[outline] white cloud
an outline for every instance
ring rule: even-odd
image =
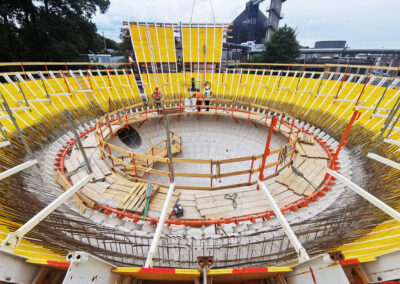
[[[312,46],[316,40],[347,40],[350,47],[381,48],[400,48],[400,32],[398,28],[400,21],[400,2],[395,0],[288,0],[283,5],[284,18],[280,25],[287,24],[297,29],[299,42],[304,45]],[[97,24],[99,32],[104,32],[106,36],[118,40],[119,32],[123,21],[190,22],[193,0],[111,0],[111,5],[107,13],[103,15],[96,15],[93,21]],[[246,0],[212,0],[216,22],[232,22],[236,16],[240,14],[245,7]],[[196,0],[192,22],[213,22],[210,0]],[[265,11],[269,6],[269,0],[260,4],[260,10]]]

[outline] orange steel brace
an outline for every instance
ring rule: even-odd
[[[91,82],[89,74],[89,70],[86,70],[87,75],[91,90],[93,91],[93,87]]]
[[[63,78],[67,88],[69,94],[70,92],[71,96],[72,94],[69,87],[66,79],[63,73],[63,71],[60,71],[61,74]]]
[[[28,80],[27,77],[26,73],[23,66],[23,64],[21,61],[21,68],[24,74],[24,75],[26,82]]]
[[[50,79],[50,77],[48,67],[46,63],[45,64],[44,63],[47,74],[48,79]]]
[[[168,176],[170,179],[170,183],[171,181],[171,169],[169,161],[169,159],[166,159],[168,166],[169,171]]]
[[[278,160],[279,163],[281,157],[282,152],[281,150],[279,153]],[[277,173],[278,168],[279,164],[278,162],[278,164],[276,166],[275,173]]]
[[[343,83],[347,77],[348,70],[349,68],[349,63],[346,68],[345,74],[342,79],[339,87],[334,99],[336,100],[338,97],[338,95],[342,87]]]
[[[129,154],[131,157],[134,168],[136,178],[138,178],[137,170],[134,156],[132,153],[129,153]]]
[[[358,104],[359,101],[365,90],[366,86],[368,83],[371,77],[370,76],[372,69],[373,68],[370,68],[369,73],[366,80],[360,93],[358,97],[354,107],[353,110],[355,110],[355,108]]]
[[[125,65],[125,70],[127,74],[128,81],[131,88],[132,88],[132,85],[130,79],[128,70],[126,66]]]
[[[350,131],[352,126],[356,120],[358,120],[361,114],[361,112],[357,111],[354,111],[352,117],[351,117],[347,127],[342,137],[338,147],[333,157],[329,168],[334,170],[337,169],[336,165],[336,161],[341,150],[347,143],[348,141],[346,140]]]
[[[114,162],[112,158],[110,158],[112,156],[111,153],[111,151],[109,145],[107,145],[107,146],[109,153],[109,157],[110,159],[112,164],[113,168],[115,167]]]
[[[270,145],[273,134],[273,130],[277,123],[277,117],[275,116],[272,117],[271,126],[269,132],[268,138],[265,149],[264,153],[260,170],[259,179],[261,181],[263,181],[264,177],[264,169],[266,161],[267,158],[270,152]],[[259,185],[257,185],[257,190],[259,190]]]
[[[66,61],[65,63],[65,67],[67,72],[69,72]]]

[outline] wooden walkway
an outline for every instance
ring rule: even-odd
[[[111,172],[105,161],[101,160],[97,149],[97,145],[94,135],[89,134],[83,141],[83,145],[88,156],[95,175],[95,181],[85,185],[73,199],[82,211],[84,211],[84,203],[92,206],[98,203],[122,210],[143,214],[146,201],[146,194],[147,182],[133,182]],[[183,219],[214,219],[234,217],[264,212],[271,209],[265,195],[253,185],[229,189],[211,191],[191,190],[175,190],[168,210],[169,214],[175,204],[181,204],[184,209]],[[323,182],[328,166],[328,155],[320,145],[314,141],[313,136],[305,135],[300,137],[296,147],[297,152],[294,164],[316,188]],[[302,178],[296,175],[290,167],[282,171],[278,177],[267,186],[279,206],[283,207],[313,193],[315,189]],[[67,175],[74,184],[86,174],[86,169],[83,165],[83,158],[79,150],[75,146],[65,163]],[[153,192],[149,204],[149,216],[157,218],[161,211],[166,197],[167,189],[153,184]],[[151,147],[147,154],[160,157],[167,157],[167,151],[165,147],[160,147],[163,141],[155,145],[149,140]],[[135,165],[152,169],[153,163],[144,159],[137,159]],[[279,131],[285,136],[289,136],[290,128],[283,124]],[[180,152],[182,148],[181,143],[175,143],[172,148],[173,154]],[[232,207],[234,202],[226,197],[236,194],[236,208]],[[65,184],[61,177],[57,176],[58,181]],[[130,169],[126,173],[134,174]],[[68,184],[63,187],[68,189]],[[297,135],[293,131],[291,135]]]

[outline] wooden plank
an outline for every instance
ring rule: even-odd
[[[77,195],[81,201],[82,200],[85,203],[92,208],[94,208],[96,204],[97,203],[82,193],[78,192]]]
[[[158,192],[161,193],[167,194],[168,190],[168,188],[159,188]],[[176,190],[174,190],[172,195],[175,196],[179,196],[180,194],[180,190],[174,189]]]
[[[123,200],[124,201],[125,201],[121,207],[120,208],[124,210],[127,210],[127,207],[130,206],[131,202],[133,202],[133,200],[136,196],[136,194],[132,194],[130,195],[129,195],[128,199],[120,200],[122,201],[118,204],[121,204]],[[143,184],[140,184],[138,188],[137,186],[135,193],[139,191],[142,188]]]
[[[238,203],[238,206],[235,211],[232,206],[232,204],[226,206],[222,206],[217,208],[212,208],[203,210],[199,210],[201,215],[206,217],[207,218],[211,218],[211,216],[216,215],[220,215],[225,216],[229,214],[233,214],[233,216],[240,216],[245,215],[262,212],[265,211],[270,210],[270,208],[268,204],[263,201],[257,201],[259,200],[251,202],[244,203],[240,205]],[[258,208],[257,209],[258,212],[254,212],[254,208]]]
[[[72,187],[71,186],[68,182],[66,178],[62,175],[60,171],[57,170],[54,175],[55,180],[66,190],[70,190],[68,189]],[[86,211],[86,208],[82,201],[77,194],[73,194],[72,198],[77,206],[83,215]]]
[[[143,203],[136,209],[136,213],[137,212],[141,214],[143,214],[146,202],[146,201],[147,195]],[[159,188],[159,186],[158,185],[154,185],[153,188],[153,192],[150,198],[149,202],[151,201],[157,192]]]
[[[232,205],[232,200],[223,198],[223,197],[220,199],[216,197],[210,197],[200,200],[196,201],[198,210],[203,210],[211,208],[217,208],[229,205]],[[240,195],[238,194],[236,198],[236,202],[238,205],[238,207],[246,203],[257,201],[263,202],[263,204],[268,204],[268,201],[262,192],[258,193],[259,191],[249,195]]]
[[[138,183],[130,189],[129,193],[125,195],[125,197],[120,203],[118,206],[118,208],[124,208],[125,203],[130,199],[132,195],[134,195],[137,189],[143,185],[144,184]]]
[[[107,190],[105,188],[101,186],[96,183],[89,183],[85,186],[89,188],[98,194],[101,194]]]
[[[146,187],[147,187],[144,183],[141,188],[139,190],[136,195],[133,199],[131,204],[127,208],[127,210],[132,210],[132,208],[134,208],[136,204],[141,198],[145,197],[145,195]]]
[[[252,214],[260,213],[269,210],[269,208],[263,205],[264,206],[253,207],[241,210],[232,211],[230,212],[218,213],[210,214],[204,217],[207,219],[209,218],[211,219],[228,218],[233,217],[237,217]]]
[[[129,193],[131,189],[131,186],[118,184],[119,183],[115,183],[110,186],[110,189],[126,193]]]

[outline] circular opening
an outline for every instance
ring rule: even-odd
[[[118,136],[123,143],[128,146],[132,148],[137,148],[141,146],[142,142],[141,138],[138,132],[132,127],[128,127],[121,130],[118,134]]]

